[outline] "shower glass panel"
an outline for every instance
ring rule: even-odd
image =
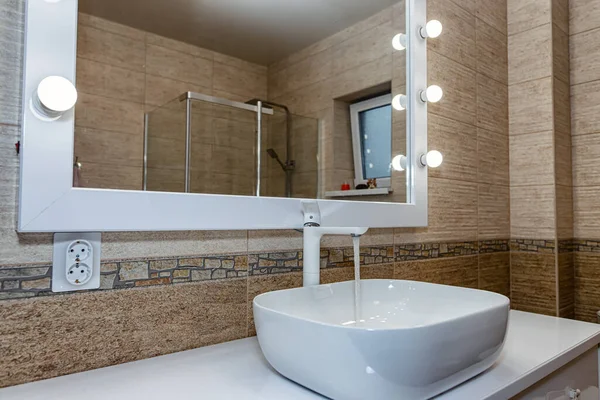
[[[186,103],[176,99],[146,114],[146,129],[144,161],[144,190],[154,191],[185,192],[185,174],[186,166],[185,162],[186,146]]]
[[[257,173],[256,164],[257,130],[257,113],[251,110],[199,100],[191,100],[191,136],[190,159],[190,192],[195,193],[202,193],[251,196],[256,195],[256,179]]]
[[[319,138],[319,125],[317,119],[293,115],[284,107],[260,102],[255,99],[242,103],[195,93],[187,93],[146,115],[144,190],[231,195],[280,197],[319,198],[319,170],[318,166]]]

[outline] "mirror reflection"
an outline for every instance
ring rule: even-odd
[[[75,110],[74,185],[79,187],[257,196],[407,202],[406,160],[399,161],[406,152],[406,113],[396,95],[406,93],[406,53],[392,41],[397,34],[405,31],[405,1],[392,0],[296,0],[292,1],[258,0],[205,1],[79,0],[79,11],[76,85],[80,97]]]

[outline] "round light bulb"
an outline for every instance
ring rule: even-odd
[[[405,34],[398,34],[396,35],[395,35],[392,41],[393,48],[399,51],[407,49],[406,48],[406,38]]]
[[[430,85],[426,90],[421,92],[421,100],[424,102],[436,103],[440,101],[441,100],[443,96],[443,92],[442,88],[436,85]]]
[[[443,30],[443,27],[440,21],[436,20],[430,20],[426,25],[425,29],[426,37],[432,38],[436,38],[440,36]]]
[[[392,104],[393,108],[399,111],[405,110],[406,108],[406,96],[402,94],[400,94],[395,96],[392,100]]]
[[[50,76],[43,79],[38,86],[36,92],[33,97],[31,103],[31,109],[40,119],[52,121],[56,120],[62,116],[65,112],[73,108],[76,103],[78,95],[75,86],[66,78],[59,76]]]
[[[402,171],[406,170],[407,159],[406,156],[402,155],[396,155],[392,160],[392,168],[396,171]]]
[[[426,155],[422,155],[421,158],[421,163],[423,166],[427,166],[431,168],[436,168],[440,166],[443,162],[443,154],[436,150],[431,150],[433,151],[429,151]]]

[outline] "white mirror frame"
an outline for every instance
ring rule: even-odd
[[[39,120],[30,109],[30,102],[40,81],[47,76],[59,75],[75,83],[78,5],[78,0],[28,0],[26,12],[25,57],[24,66],[22,139],[18,232],[168,231],[195,230],[296,229],[303,227],[303,199],[257,197],[76,188],[72,187],[74,141],[74,111],[69,111],[54,123]],[[310,200],[318,203],[322,226],[413,227],[427,226],[427,169],[419,166],[417,162],[418,154],[427,154],[427,105],[417,99],[419,90],[427,88],[427,62],[426,41],[419,38],[418,27],[426,24],[426,0],[407,0],[407,57],[408,136],[407,151],[411,166],[407,171],[408,195],[407,203],[384,203],[329,200]]]

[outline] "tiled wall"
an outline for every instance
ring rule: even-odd
[[[511,233],[513,243],[511,257],[511,286],[513,307],[524,310],[568,317],[574,314],[573,266],[570,242],[573,237],[572,218],[571,139],[569,90],[568,0],[530,0],[508,2],[508,27],[510,135]]]
[[[251,300],[261,292],[301,285],[302,235],[294,231],[105,233],[102,240],[103,290],[84,293],[52,295],[48,291],[52,236],[14,233],[19,165],[14,146],[20,134],[20,84],[22,63],[23,1],[11,0],[0,4],[0,165],[0,279],[2,283],[0,313],[0,387],[105,366],[253,335]],[[430,43],[430,80],[445,88],[445,101],[430,107],[430,145],[446,154],[446,164],[432,172],[429,185],[430,227],[421,229],[374,229],[362,238],[363,278],[405,278],[482,288],[509,294],[509,200],[506,39],[506,3],[495,0],[456,3],[448,0],[430,0],[430,17],[444,20],[445,35]],[[349,238],[327,237],[323,241],[323,283],[352,278]],[[83,337],[95,337],[92,348],[70,348],[66,352],[61,343]],[[317,89],[307,87],[303,95],[320,97]]]
[[[218,53],[148,33],[92,16],[80,13],[78,35],[77,80],[79,99],[76,109],[75,155],[83,165],[81,183],[86,187],[141,190],[143,153],[144,113],[165,104],[187,90],[243,102],[253,98],[267,98],[267,68]],[[193,188],[196,192],[250,194],[244,187],[253,185],[253,174],[236,183],[242,171],[252,171],[254,164],[254,115],[239,123],[240,115],[215,115],[201,103],[195,103],[193,108],[198,118],[194,118],[194,150],[192,154],[192,165],[195,169]],[[185,108],[178,113],[170,110],[171,119],[157,118],[152,120],[150,146],[156,154],[149,153],[149,175],[172,186],[151,187],[155,190],[181,189],[185,156]],[[212,135],[225,133],[237,139],[234,143],[215,140]],[[233,177],[234,159],[241,165]],[[173,129],[174,119],[178,117],[180,129]],[[169,123],[169,129],[160,129],[160,122]],[[202,170],[207,166],[215,167],[208,171]],[[241,149],[239,143],[250,144]]]
[[[597,321],[596,313],[600,308],[600,255],[598,244],[600,237],[600,176],[598,168],[600,149],[600,45],[600,2],[592,0],[570,0],[570,47],[572,124],[573,166],[574,238],[576,238],[575,267],[576,274],[575,307],[576,318],[592,321]]]

